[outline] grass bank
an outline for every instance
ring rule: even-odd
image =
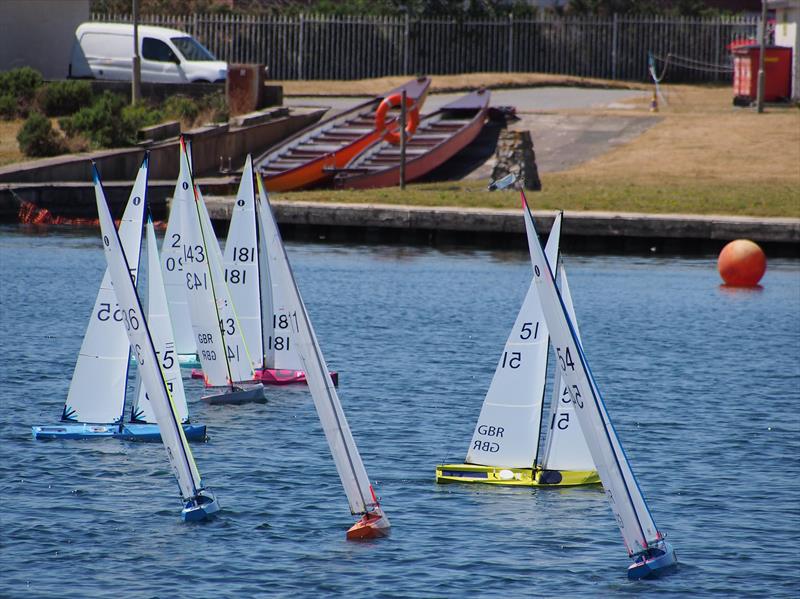
[[[769,106],[764,114],[732,106],[732,92],[728,86],[699,86],[678,85],[665,87],[666,105],[662,102],[658,113],[661,121],[630,142],[569,170],[542,174],[543,192],[528,194],[536,207],[542,209],[595,210],[629,212],[739,215],[800,218],[800,110],[790,106]],[[514,193],[486,193],[484,183],[465,182],[410,185],[405,192],[395,189],[360,191],[312,191],[281,194],[281,199],[294,200],[389,203],[424,206],[517,207],[518,201]],[[623,113],[627,116],[650,116],[649,100],[633,100],[623,110],[617,109],[558,111],[567,114],[589,114],[598,119]],[[535,144],[536,131],[532,131]]]

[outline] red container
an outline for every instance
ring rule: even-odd
[[[764,100],[770,102],[788,100],[791,94],[791,78],[792,48],[773,46],[765,48],[765,93]],[[757,45],[733,48],[734,62],[734,104],[741,105],[747,105],[756,100],[760,49]]]

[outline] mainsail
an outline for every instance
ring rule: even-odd
[[[187,151],[182,147],[181,160],[187,162],[187,168],[180,171],[186,178],[180,181],[183,191],[192,190],[193,199],[189,202],[181,202],[183,227],[182,240],[184,278],[193,331],[198,345],[198,355],[202,364],[207,386],[225,386],[240,381],[251,381],[254,375],[248,353],[227,287],[224,281],[221,256],[211,223],[199,192],[191,179]]]
[[[188,185],[184,188],[183,183],[190,181],[187,162],[181,157],[179,161],[179,176],[173,193],[170,214],[161,254],[166,294],[168,301],[170,319],[172,323],[175,337],[176,349],[179,355],[191,355],[196,353],[197,349],[189,315],[186,290],[186,274],[184,268],[182,236],[183,224],[181,220],[183,212],[183,204],[192,201],[191,189]]]
[[[123,316],[111,283],[110,272],[106,269],[80,350],[62,415],[62,420],[92,423],[112,423],[121,422],[123,416],[129,363],[129,346],[123,323]],[[131,267],[131,276],[135,278],[137,274],[145,209],[148,162],[146,157],[138,172],[135,183],[121,221],[119,235]]]
[[[388,519],[383,514],[368,477],[331,378],[297,285],[277,229],[273,232],[278,241],[276,250],[281,252],[283,259],[276,259],[272,266],[277,277],[288,282],[286,311],[289,327],[297,341],[297,347],[302,369],[306,374],[308,385],[337,469],[345,491],[352,514],[380,516],[382,529],[389,529]],[[262,221],[271,208],[259,176],[259,196]]]
[[[592,375],[580,341],[561,295],[556,287],[552,270],[536,235],[532,217],[523,193],[523,207],[531,257],[534,267],[534,278],[557,358],[557,367],[561,370],[583,432],[612,510],[622,533],[629,555],[639,555],[663,539],[653,520],[609,417]]]
[[[263,354],[261,328],[262,317],[261,310],[261,289],[260,276],[266,277],[266,273],[260,273],[258,255],[255,195],[251,156],[248,155],[242,172],[242,176],[234,205],[224,252],[224,280],[228,287],[235,308],[238,324],[241,329],[251,362],[251,366],[255,369],[263,367]]]
[[[532,281],[501,355],[483,405],[467,454],[466,462],[471,464],[523,468],[534,467],[538,451],[540,427],[545,388],[549,342],[548,329],[541,309],[537,288]],[[548,239],[546,250],[549,259],[555,264],[558,256],[561,218],[560,213],[555,220]]]
[[[289,275],[290,270],[287,265],[287,260],[279,230],[260,177],[257,177],[258,191],[257,209],[259,230],[259,249],[258,256],[261,275],[262,322],[261,329],[263,338],[264,368],[281,369],[302,371],[303,367],[289,320],[296,308],[292,281]]]
[[[124,324],[123,328],[138,365],[153,407],[170,464],[178,482],[182,497],[186,501],[196,497],[202,488],[201,480],[162,373],[145,316],[135,289],[133,274],[108,209],[99,177],[95,168],[94,173],[94,184],[100,224],[109,274],[118,303]]]

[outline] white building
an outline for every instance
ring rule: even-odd
[[[67,77],[68,69],[75,31],[79,24],[90,19],[90,0],[0,0],[0,72],[24,66],[30,66],[41,72],[45,79],[62,79]]]
[[[793,101],[800,101],[800,60],[798,60],[798,52],[800,52],[800,0],[767,0],[768,9],[775,11],[775,46],[792,47],[792,74],[791,97]]]

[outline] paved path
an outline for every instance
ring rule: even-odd
[[[636,90],[554,87],[536,87],[493,91],[491,101],[491,106],[515,106],[520,120],[510,125],[512,129],[531,130],[539,171],[543,173],[566,170],[598,156],[635,138],[658,121],[658,117],[644,117],[625,114],[623,101],[647,97],[647,91]],[[494,165],[493,153],[498,131],[487,125],[481,137],[458,157],[459,164],[446,166],[434,172],[424,180],[437,180],[459,178],[488,179]],[[365,98],[343,97],[306,97],[285,97],[285,104],[292,106],[329,106],[336,111],[347,109]],[[430,113],[463,94],[459,93],[429,94],[422,113]],[[598,109],[619,108],[619,115],[586,115],[556,113],[552,111],[568,109]]]

